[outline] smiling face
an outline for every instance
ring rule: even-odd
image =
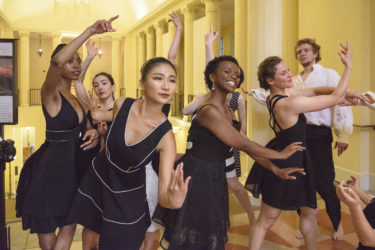
[[[298,60],[301,65],[305,67],[309,65],[314,64],[316,63],[316,59],[318,55],[314,50],[312,46],[313,45],[307,44],[309,43],[304,43],[296,48],[296,55]]]
[[[144,92],[145,99],[150,100],[162,104],[167,104],[171,102],[174,94],[176,90],[176,73],[170,65],[166,63],[157,63],[150,69],[145,77],[145,79],[140,81],[140,84]]]
[[[111,81],[105,76],[103,75],[99,75],[95,77],[93,81],[93,87],[96,95],[98,96],[99,100],[105,100],[109,98],[112,98],[113,93],[115,90],[115,85],[112,85]]]
[[[275,66],[276,70],[273,79],[267,79],[268,82],[271,88],[277,88],[282,89],[289,88],[293,87],[292,75],[288,67],[284,61],[281,61],[280,63]]]
[[[218,65],[216,70],[212,73],[210,74],[210,78],[213,83],[214,83],[215,87],[215,88],[219,88],[224,90],[228,92],[234,92],[240,83],[240,76],[241,72],[239,67],[234,63],[230,61],[221,61]]]
[[[62,69],[61,76],[66,79],[71,80],[77,80],[81,72],[81,66],[82,62],[80,56],[77,54],[79,53],[75,53],[64,65]]]

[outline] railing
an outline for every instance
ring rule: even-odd
[[[43,104],[41,102],[41,89],[30,89],[29,105],[31,106],[35,106]]]
[[[375,130],[375,125],[370,125],[372,124],[366,125],[353,124],[353,127],[360,128],[373,128],[371,129]]]
[[[173,99],[171,105],[171,115],[174,116],[182,116],[183,102],[184,104],[183,97],[184,99],[183,93],[175,93],[173,97]]]
[[[192,102],[192,101],[195,97],[195,95],[190,95],[192,94],[188,95],[188,103]],[[188,121],[191,122],[192,120],[192,115],[191,113],[188,117]],[[181,110],[182,112],[182,109]]]
[[[143,95],[143,89],[139,89],[141,88],[137,89],[136,95],[138,99],[139,98]]]

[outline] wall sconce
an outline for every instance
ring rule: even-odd
[[[99,46],[98,55],[100,60],[101,58],[102,54],[103,56],[103,51],[101,49],[101,38],[99,38]]]
[[[43,50],[41,46],[41,35],[39,35],[39,48],[37,52],[40,57],[42,56],[43,52]]]

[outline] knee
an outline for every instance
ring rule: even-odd
[[[302,217],[306,219],[313,220],[317,220],[318,212],[319,212],[318,209],[306,208],[304,209],[300,209],[302,210],[301,214],[301,218]]]
[[[53,250],[55,246],[56,242],[57,241],[50,239],[52,240],[39,240],[39,244],[41,249],[44,250]]]

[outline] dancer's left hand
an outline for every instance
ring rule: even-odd
[[[346,151],[349,146],[349,144],[347,143],[340,142],[336,141],[334,148],[335,150],[337,147],[338,155],[339,156],[345,151]]]
[[[336,191],[338,198],[348,206],[350,207],[361,206],[360,201],[360,199],[358,195],[353,189],[348,187],[344,187],[344,181],[341,181],[336,190]]]
[[[183,204],[186,197],[189,182],[191,178],[192,177],[187,177],[184,181],[183,168],[183,163],[180,163],[175,170],[172,170],[172,171],[169,182],[167,191],[169,203],[171,209],[176,209],[181,208]]]
[[[98,144],[98,140],[99,136],[98,131],[95,129],[90,129],[86,131],[82,139],[85,142],[79,147],[82,148],[83,150],[87,150],[93,148]],[[86,141],[84,140],[88,140]]]

